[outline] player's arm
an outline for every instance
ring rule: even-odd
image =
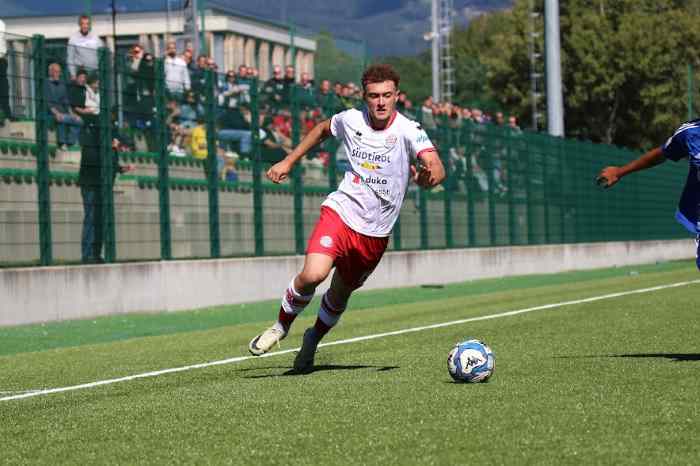
[[[602,169],[597,178],[598,184],[606,188],[609,188],[618,182],[623,177],[631,173],[653,167],[662,163],[666,160],[661,147],[657,147],[647,152],[637,159],[623,166],[609,166]]]
[[[331,120],[329,119],[316,125],[288,155],[281,161],[272,166],[266,173],[267,177],[275,183],[279,183],[287,179],[289,173],[293,167],[308,151],[328,138],[331,134]]]
[[[411,174],[415,183],[424,188],[431,188],[441,183],[445,178],[445,172],[444,167],[438,153],[434,150],[427,150],[420,153],[418,159],[418,168],[417,168],[411,164]]]

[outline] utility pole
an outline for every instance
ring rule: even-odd
[[[432,41],[432,53],[431,57],[432,71],[432,96],[435,102],[441,101],[441,96],[440,92],[441,88],[440,81],[440,70],[439,47],[439,30],[438,19],[439,7],[438,0],[432,0],[431,11],[431,22],[432,26],[430,36],[429,36]]]
[[[560,50],[559,9],[559,0],[545,0],[545,29],[546,67],[547,109],[547,122],[549,134],[553,136],[564,136],[564,119]]]
[[[537,10],[535,4],[535,0],[529,0],[529,41],[528,41],[530,61],[530,83],[531,87],[530,91],[532,120],[531,128],[534,132],[539,130],[539,120],[541,117],[539,110],[539,103],[542,96],[542,85],[541,81],[543,77],[541,70],[541,65],[539,62],[542,57],[540,41],[541,35],[537,26],[541,15]]]

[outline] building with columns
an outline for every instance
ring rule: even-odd
[[[313,76],[316,41],[312,36],[298,33],[288,25],[243,15],[218,8],[207,8],[203,13],[205,28],[204,39],[208,50],[219,66],[220,71],[234,69],[243,64],[258,68],[261,79],[269,79],[273,65],[295,64],[297,79],[303,71]],[[163,2],[143,1],[125,11],[117,9],[116,19],[113,24],[111,13],[94,8],[92,18],[92,31],[99,36],[110,49],[125,52],[131,44],[138,43],[157,56],[162,56],[166,40],[183,36],[184,16],[181,11],[164,11]],[[47,46],[67,44],[68,39],[78,28],[77,19],[83,12],[83,2],[61,2],[61,15],[50,14],[57,8],[46,3],[46,12],[34,10],[30,12],[10,5],[0,15],[5,22],[9,48],[18,52],[17,56],[21,57],[25,46],[21,37],[27,38],[40,33],[46,38]]]

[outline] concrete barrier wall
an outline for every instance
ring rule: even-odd
[[[280,298],[285,287],[303,265],[303,256],[274,257],[191,261],[153,262],[84,266],[8,269],[0,270],[0,326],[7,326],[135,312],[176,311],[210,306]],[[450,283],[482,278],[630,265],[691,258],[695,250],[693,240],[619,242],[398,252],[389,252],[365,285],[365,289],[400,287],[424,284]]]

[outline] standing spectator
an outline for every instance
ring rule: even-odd
[[[85,87],[84,100],[80,107],[83,112],[84,129],[81,133],[81,159],[78,183],[81,189],[84,211],[83,228],[81,238],[81,258],[84,263],[103,263],[102,253],[103,241],[103,224],[102,209],[103,205],[102,174],[102,161],[100,153],[100,128],[99,121],[100,105],[99,80],[94,76],[90,76]],[[133,170],[133,165],[120,166],[115,152],[113,155],[113,175]],[[115,139],[112,143],[112,149],[116,150],[119,145],[119,141]]]
[[[268,80],[263,87],[263,91],[268,101],[273,107],[275,109],[279,109],[286,101],[286,97],[284,93],[285,89],[285,81],[282,75],[282,68],[278,65],[274,65],[273,70],[273,77]]]
[[[5,23],[0,19],[0,126],[3,126],[5,118],[11,118],[11,110],[9,104],[9,92],[8,69],[8,61],[6,57],[7,51],[5,36]]]
[[[425,99],[421,108],[420,115],[420,120],[424,128],[428,130],[432,130],[436,129],[436,124],[433,111],[434,104],[433,103],[433,98],[430,96]]]
[[[48,69],[49,78],[46,83],[45,92],[49,114],[49,118],[55,122],[57,135],[57,143],[62,150],[66,150],[68,146],[72,146],[77,143],[80,132],[80,127],[82,124],[82,120],[71,108],[66,85],[61,79],[61,66],[57,63],[52,63]]]
[[[171,96],[176,98],[181,99],[185,91],[190,90],[191,86],[190,76],[186,61],[181,57],[177,57],[177,51],[176,42],[171,40],[167,42],[166,55],[164,63],[165,71],[166,87]]]
[[[67,58],[67,62],[70,74],[74,78],[80,68],[96,71],[98,67],[98,59],[97,50],[104,46],[102,40],[91,32],[91,23],[90,18],[86,15],[81,15],[78,22],[79,26],[79,30],[71,36],[68,43]]]
[[[137,124],[139,101],[139,76],[141,63],[144,53],[143,49],[139,44],[135,44],[131,48],[127,57],[126,64],[123,74],[124,79],[123,90],[123,97],[122,101],[124,110],[125,118],[130,128],[135,128]]]

